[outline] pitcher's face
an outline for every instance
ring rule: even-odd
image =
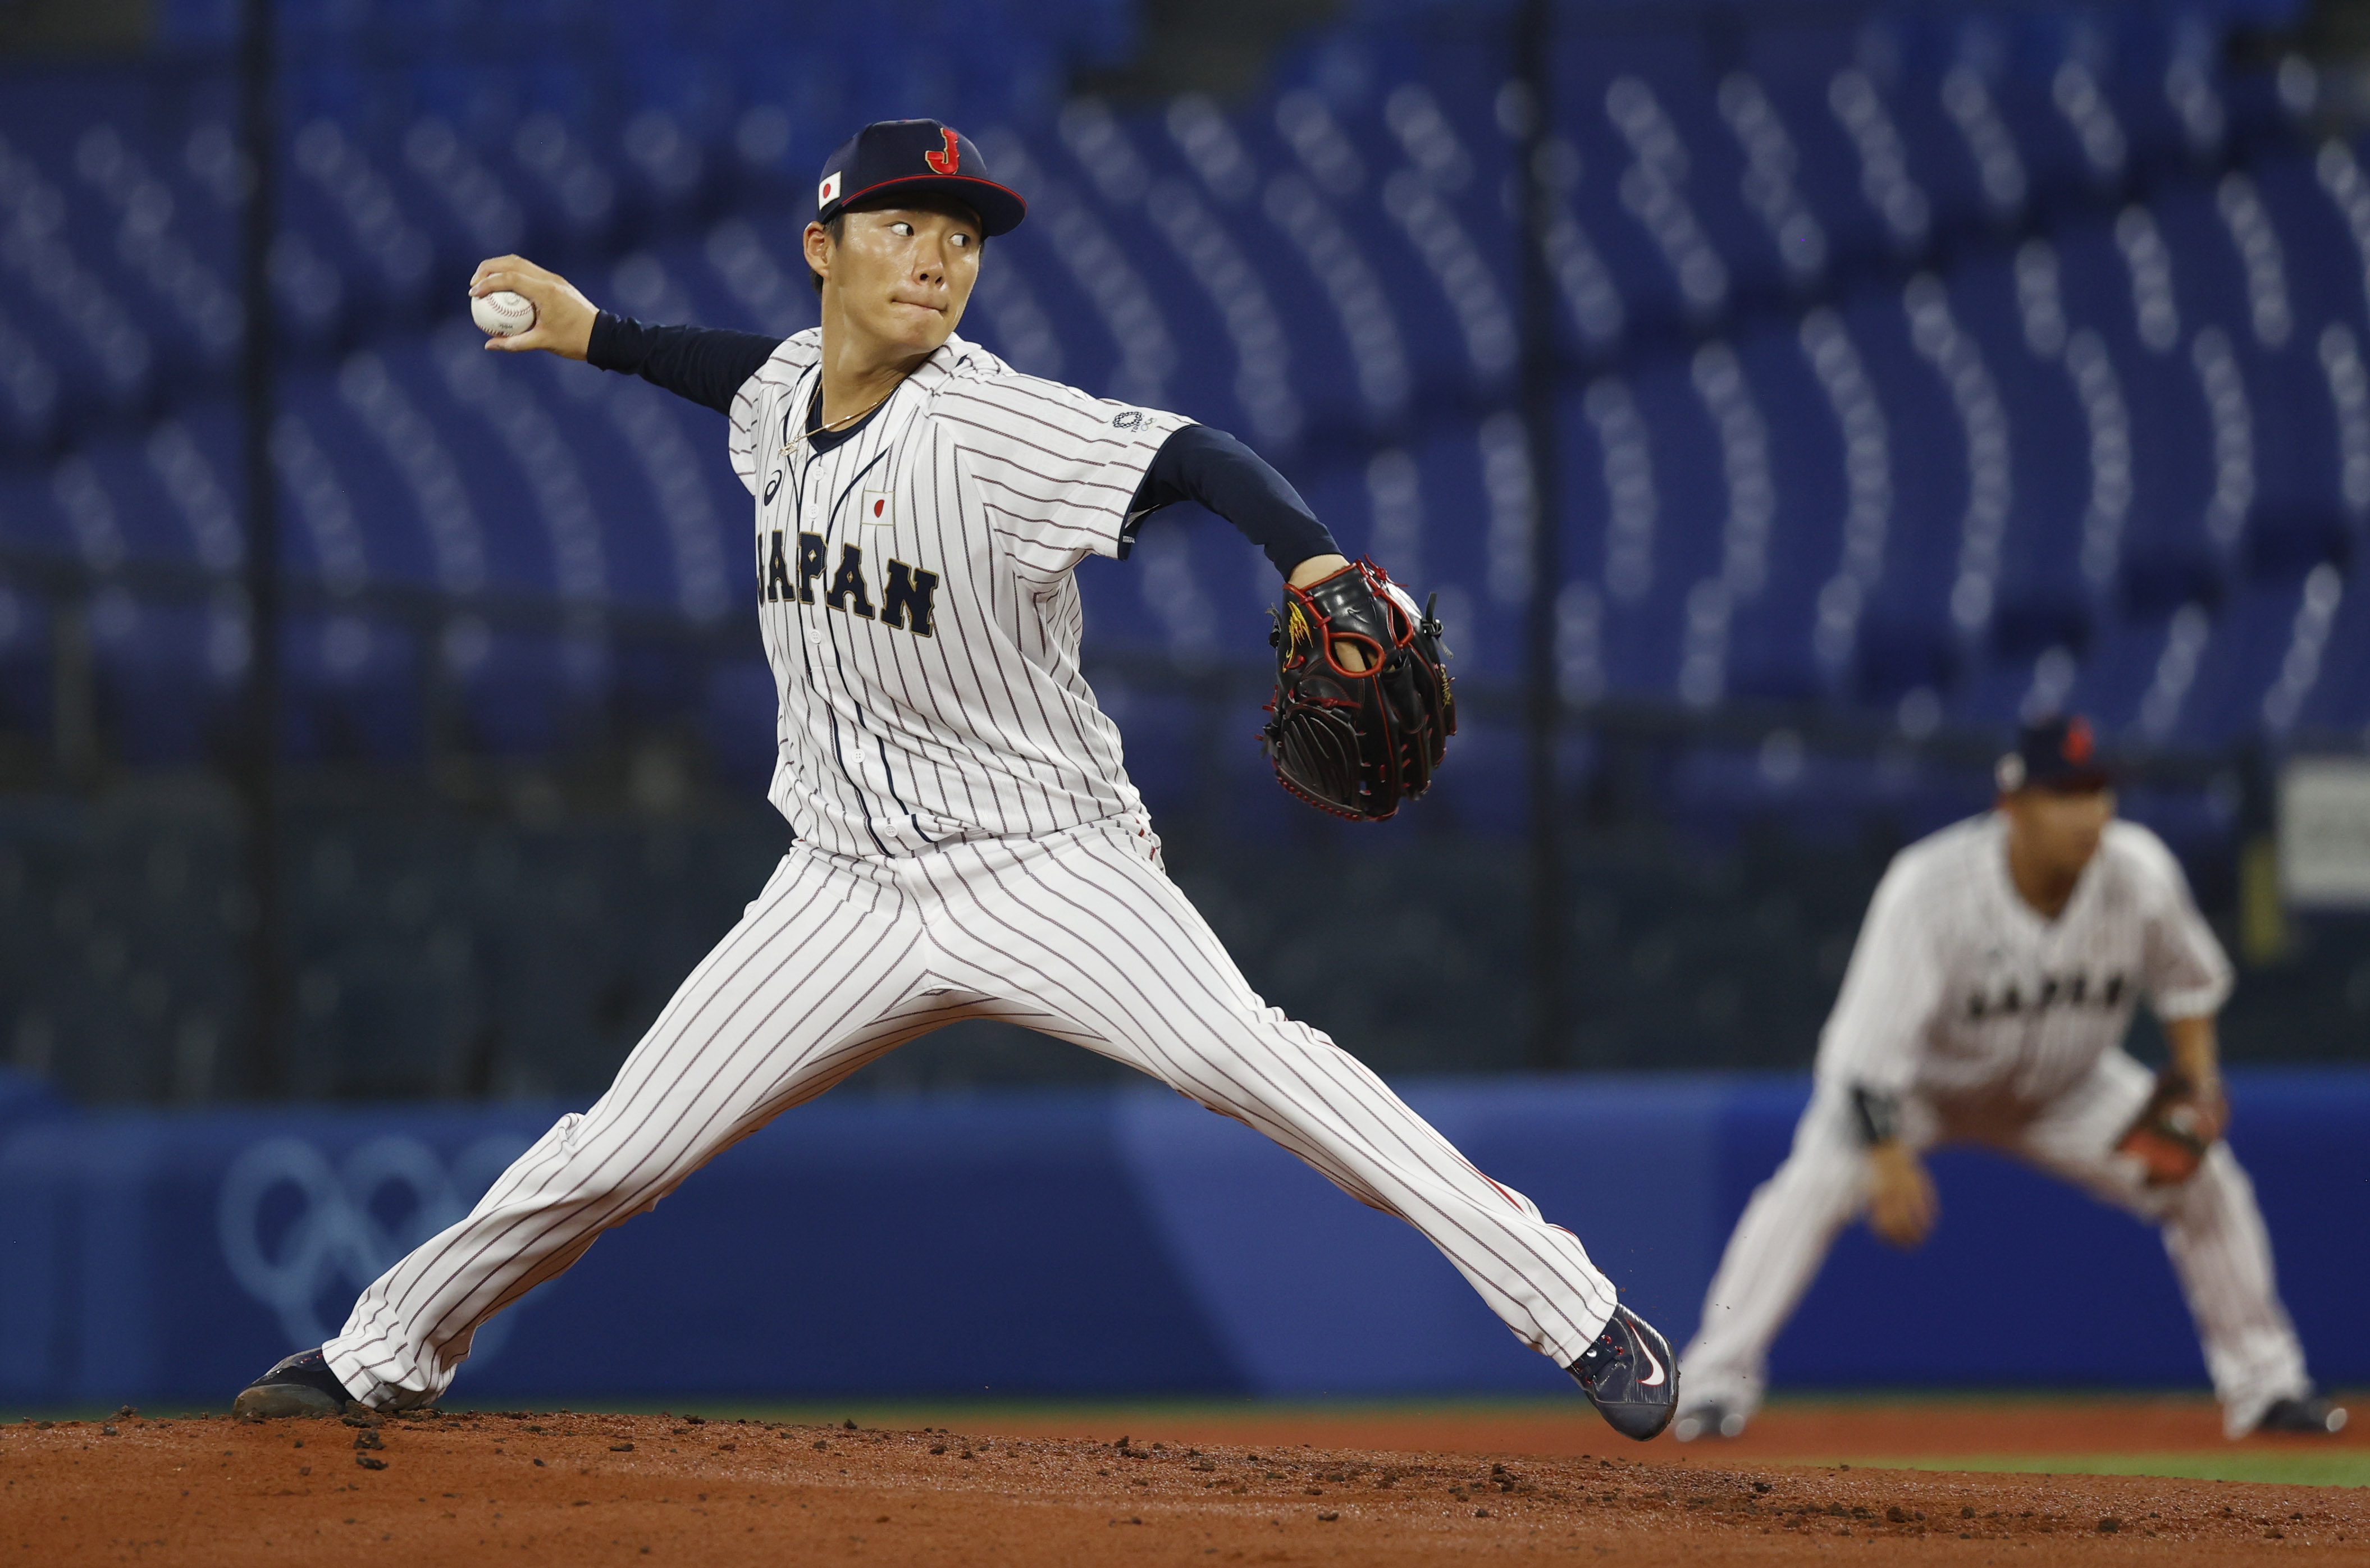
[[[957,202],[928,202],[846,213],[836,244],[821,224],[811,224],[805,235],[809,264],[824,278],[823,318],[874,342],[926,355],[942,345],[959,324],[977,279],[983,238],[979,222]]]

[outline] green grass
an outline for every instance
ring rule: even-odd
[[[1948,1457],[1861,1457],[1842,1459],[1855,1468],[1927,1471],[2141,1476],[2327,1486],[2370,1486],[2370,1450],[2236,1449],[2227,1453],[2158,1453],[2016,1455],[1976,1455]],[[1781,1460],[1785,1463],[1832,1465],[1839,1460]]]

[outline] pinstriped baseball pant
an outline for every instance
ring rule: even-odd
[[[1920,1094],[1904,1100],[1901,1137],[1914,1150],[1956,1140],[1996,1147],[2157,1226],[2196,1325],[2229,1436],[2244,1436],[2276,1399],[2307,1395],[2311,1389],[2300,1344],[2277,1293],[2270,1243],[2250,1182],[2226,1143],[2216,1143],[2196,1175],[2178,1186],[2146,1186],[2137,1167],[2111,1151],[2153,1091],[2155,1076],[2123,1051],[2111,1049],[2085,1079],[2030,1116],[2007,1125],[1961,1116]],[[1837,1234],[1869,1202],[1867,1162],[1847,1098],[1824,1084],[1801,1119],[1789,1158],[1752,1196],[1731,1236],[1706,1299],[1702,1326],[1681,1359],[1687,1404],[1712,1402],[1748,1417],[1762,1402],[1767,1350],[1806,1291]]]
[[[1568,1366],[1593,1341],[1616,1299],[1574,1235],[1547,1223],[1532,1202],[1490,1182],[1350,1054],[1260,1001],[1159,863],[1158,842],[1141,816],[1099,822],[1043,839],[955,843],[913,858],[846,858],[794,847],[736,927],[689,977],[591,1109],[565,1116],[507,1170],[468,1216],[400,1261],[363,1292],[340,1334],[324,1347],[330,1368],[355,1396],[379,1409],[419,1406],[444,1391],[481,1323],[580,1258],[604,1230],[641,1212],[726,1149],[895,1047],[961,1017],[990,1016],[1023,1024],[1127,1063],[1268,1136],[1364,1204],[1409,1220],[1441,1250],[1522,1341]]]

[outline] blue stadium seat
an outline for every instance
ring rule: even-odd
[[[2194,690],[2169,738],[2199,750],[2228,746],[2287,725],[2271,723],[2266,705],[2297,638],[2298,624],[2308,600],[2307,586],[2328,581],[2307,572],[2245,583],[2230,595],[2217,618],[2205,657],[2201,660]],[[2333,567],[2318,568],[2333,578]]]
[[[2370,729],[2370,593],[2364,592],[2364,578],[2359,567],[2342,581],[2343,595],[2318,646],[2312,681],[2295,712],[2293,726],[2296,733],[2328,741],[2358,740]]]
[[[1740,339],[1736,349],[1766,432],[1768,470],[1774,495],[1764,560],[1765,585],[1736,603],[1728,635],[1725,689],[1732,696],[1798,701],[1824,696],[1827,680],[1817,655],[1815,638],[1820,594],[1844,566],[1846,534],[1853,503],[1841,425],[1812,366],[1797,323],[1783,320],[1761,326]]]
[[[2090,715],[2105,734],[2127,736],[2143,744],[2163,744],[2172,733],[2191,698],[2214,634],[2214,617],[2206,605],[2192,602],[2161,617],[2117,617],[2103,627],[2092,644],[2077,681],[2066,695],[2064,706]]]
[[[523,247],[621,312],[788,333],[815,319],[797,238],[814,163],[860,119],[945,104],[1037,202],[1037,221],[999,240],[966,329],[1018,365],[1230,428],[1289,469],[1342,540],[1443,595],[1461,678],[1487,684],[1521,674],[1527,459],[1506,404],[1518,349],[1506,61],[1474,28],[1417,33],[1361,17],[1310,36],[1239,104],[1057,105],[1062,71],[1125,46],[1133,13],[1115,0],[976,8],[926,36],[865,8],[800,18],[737,0],[697,13],[642,3],[503,10],[472,25],[504,39],[558,25],[622,51],[613,80],[562,54],[456,56],[442,13],[309,14],[292,20],[285,235],[273,258],[286,352],[285,521],[292,569],[328,586],[325,620],[291,630],[300,750],[416,756],[424,674],[447,669],[485,745],[531,753],[596,714],[716,710],[685,642],[641,643],[622,629],[647,615],[719,626],[742,602],[745,500],[718,458],[721,422],[633,383],[482,353],[459,283],[480,256]],[[1958,12],[1743,22],[1716,52],[1699,29],[1574,28],[1555,60],[1567,220],[1550,244],[1565,364],[1560,648],[1567,693],[1701,704],[1743,697],[1910,706],[1990,726],[2054,693],[2170,744],[2259,728],[2307,579],[2370,547],[2370,315],[2362,282],[2370,179],[2354,147],[2300,143],[2301,75],[2230,74],[2204,22],[2131,10],[2099,16]],[[220,120],[161,123],[132,83],[39,85],[0,107],[0,213],[39,242],[0,266],[1,537],[105,575],[128,559],[195,569],[186,611],[144,598],[121,667],[226,649],[205,583],[236,569],[236,149]],[[1185,514],[1155,521],[1136,561],[1083,572],[1091,640],[1193,664],[1258,639],[1272,578],[1228,529]],[[181,0],[160,21],[172,39],[226,38],[227,8]],[[2341,725],[2348,681],[2300,688],[2293,726]],[[361,600],[417,591],[450,596],[457,632]],[[2358,612],[2345,601],[2326,630],[2329,669],[2346,669]],[[536,608],[487,620],[481,596]]]

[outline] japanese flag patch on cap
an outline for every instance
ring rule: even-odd
[[[894,200],[900,193],[926,191],[952,198],[977,214],[984,236],[1006,234],[1023,221],[1028,204],[1017,192],[989,177],[980,150],[968,137],[933,119],[874,122],[865,127],[832,152],[818,187],[817,222],[829,223],[851,203]]]

